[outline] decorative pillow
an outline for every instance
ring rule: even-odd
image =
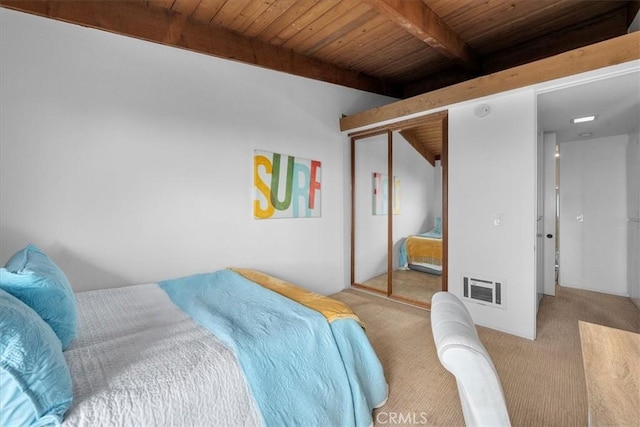
[[[33,309],[48,323],[61,341],[63,349],[67,348],[76,335],[77,329],[77,312],[76,301],[70,283],[64,274],[49,257],[32,244],[14,255],[7,263],[4,269],[0,269],[0,288],[16,297]]]
[[[0,367],[0,426],[60,425],[65,412],[70,408],[73,395],[71,377],[62,352],[61,343],[49,325],[42,320],[36,312],[19,300],[8,293],[0,290]]]

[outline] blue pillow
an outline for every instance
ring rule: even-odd
[[[76,301],[70,283],[64,274],[49,257],[32,244],[14,255],[7,263],[4,269],[0,269],[0,288],[11,294],[26,304],[38,313],[43,320],[48,323],[61,341],[63,349],[67,348],[76,335],[77,329],[77,312]]]
[[[435,218],[435,223],[434,232],[438,234],[442,234],[442,220],[439,216]]]
[[[0,426],[59,425],[65,413],[71,405],[73,394],[71,377],[62,352],[61,343],[49,325],[42,320],[36,312],[19,300],[8,293],[0,290],[0,367]]]

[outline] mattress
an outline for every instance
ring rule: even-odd
[[[63,422],[64,426],[228,425],[260,425],[262,420],[236,358],[229,348],[179,310],[155,283],[114,289],[76,293],[79,315],[79,335],[64,354],[73,380],[74,401]]]

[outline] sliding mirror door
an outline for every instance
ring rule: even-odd
[[[393,162],[392,167],[394,178],[394,209],[392,238],[393,252],[392,297],[425,305],[430,304],[432,295],[436,292],[442,290],[442,234],[441,229],[442,207],[442,168],[436,154],[424,149],[413,129],[393,133]]]
[[[352,140],[352,180],[353,184],[352,195],[353,234],[352,239],[352,284],[389,296],[391,291],[388,287],[388,236],[389,224],[388,220],[389,204],[388,153],[389,139],[387,133],[362,139]]]

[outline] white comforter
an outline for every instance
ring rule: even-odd
[[[260,425],[261,417],[252,398],[241,369],[233,353],[209,332],[197,325],[177,308],[157,285],[151,284],[116,289],[92,291],[76,294],[79,312],[79,336],[65,353],[74,385],[74,401],[64,420],[64,426],[128,426],[165,426]]]

